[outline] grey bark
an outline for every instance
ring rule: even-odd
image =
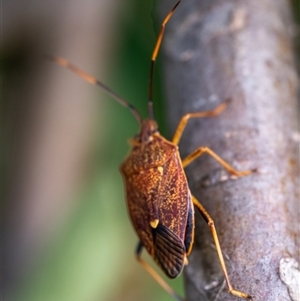
[[[299,87],[299,80],[296,72],[291,33],[293,25],[288,1],[259,0],[243,1],[216,1],[186,0],[181,3],[167,27],[163,45],[163,53],[167,102],[168,122],[173,132],[183,113],[211,110],[227,98],[231,98],[231,102],[223,113],[217,117],[200,119],[190,121],[179,144],[183,158],[199,146],[208,146],[238,170],[257,169],[252,175],[234,180],[224,174],[222,167],[206,154],[187,167],[187,174],[192,192],[206,208],[215,222],[232,284],[235,288],[253,295],[256,301],[298,301],[299,281],[286,283],[282,273],[286,272],[294,281],[299,275],[299,189],[299,160],[297,153],[299,140],[297,103]],[[186,296],[189,301],[238,300],[227,292],[209,228],[196,211],[195,244],[185,271]],[[164,1],[160,8],[161,17],[170,9],[170,1]],[[283,263],[294,262],[291,269]]]

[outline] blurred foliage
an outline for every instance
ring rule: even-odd
[[[31,271],[14,296],[15,300],[42,301],[74,301],[151,300],[172,300],[135,260],[134,253],[137,242],[137,238],[127,216],[127,211],[124,198],[122,180],[118,168],[128,150],[127,139],[137,133],[138,129],[137,122],[126,109],[107,97],[104,98],[100,90],[101,101],[107,101],[107,112],[105,120],[100,123],[106,125],[105,129],[99,128],[104,133],[102,139],[98,144],[92,164],[91,173],[84,190],[79,197],[79,204],[61,229],[59,235],[37,259],[34,271]],[[136,106],[143,116],[147,116],[148,81],[151,54],[155,41],[154,27],[151,12],[153,5],[152,1],[144,1],[130,0],[128,4],[126,11],[118,20],[120,33],[120,39],[117,56],[111,59],[112,63],[108,72],[108,82],[110,87]],[[163,133],[163,106],[161,100],[159,73],[159,62],[155,69],[155,113]],[[171,282],[173,287],[182,294],[181,278]],[[144,251],[143,256],[149,262],[153,261]]]

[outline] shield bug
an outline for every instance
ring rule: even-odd
[[[49,58],[58,64],[72,71],[91,83],[99,86],[122,105],[130,109],[140,126],[140,131],[134,138],[130,140],[131,150],[120,168],[124,183],[128,210],[133,226],[139,238],[139,242],[136,249],[136,257],[139,262],[164,289],[178,300],[183,300],[163,279],[150,265],[141,258],[141,253],[144,247],[169,278],[174,278],[178,276],[188,262],[187,258],[191,252],[194,239],[194,207],[197,208],[211,230],[222,270],[224,274],[229,293],[235,296],[246,299],[253,299],[247,293],[234,289],[230,282],[215,226],[213,220],[199,201],[191,194],[184,169],[196,159],[205,153],[212,157],[227,170],[237,177],[249,175],[252,171],[237,171],[210,149],[206,147],[200,147],[182,160],[177,146],[187,123],[191,118],[212,117],[218,115],[223,111],[228,103],[224,102],[211,111],[190,113],[183,116],[179,123],[172,140],[168,140],[159,133],[158,126],[154,118],[152,98],[153,72],[155,63],[161,43],[165,26],[181,1],[178,1],[171,11],[166,16],[161,26],[152,56],[150,74],[148,111],[150,116],[144,120],[135,107],[102,83],[93,77],[62,58],[56,57]]]

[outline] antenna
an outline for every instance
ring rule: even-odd
[[[172,16],[175,10],[179,4],[180,4],[181,0],[179,0],[172,9],[167,15],[163,21],[161,25],[160,31],[153,51],[151,59],[150,73],[149,82],[149,86],[148,111],[149,117],[154,120],[153,101],[153,83],[154,71],[154,67],[158,53],[159,52],[166,25]]]
[[[140,125],[142,125],[143,118],[136,108],[130,103],[117,94],[108,87],[94,77],[87,73],[82,70],[63,58],[49,55],[45,55],[46,58],[67,69],[76,74],[88,82],[101,88],[109,95],[123,106],[128,108],[134,116]],[[154,121],[153,98],[153,87],[154,67],[158,53],[159,52],[166,25],[172,16],[176,8],[180,4],[181,0],[179,0],[172,9],[163,20],[157,40],[152,54],[151,61],[149,82],[148,111],[149,117]]]
[[[51,56],[46,54],[46,58],[50,60],[55,62],[57,64],[68,69],[82,78],[88,82],[94,85],[96,85],[103,89],[105,92],[118,102],[125,107],[129,108],[132,113],[140,125],[141,125],[143,119],[141,115],[135,107],[130,103],[124,99],[114,92],[108,87],[94,77],[80,69],[66,60],[60,57]]]

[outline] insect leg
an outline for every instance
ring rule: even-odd
[[[211,230],[214,241],[219,259],[225,278],[228,288],[229,293],[235,296],[246,299],[252,300],[252,297],[246,293],[237,290],[233,288],[230,282],[227,270],[222,252],[217,233],[216,229],[214,225],[214,221],[213,220],[205,209],[199,201],[193,196],[192,195],[192,200],[194,205],[196,206],[207,223]]]
[[[238,177],[248,175],[254,172],[254,170],[238,171],[225,161],[209,148],[207,147],[200,147],[197,149],[189,155],[184,159],[183,158],[182,163],[183,167],[185,167],[191,163],[197,158],[203,154],[206,153],[210,155],[211,156],[226,169],[232,174]]]
[[[135,254],[136,254],[136,258],[138,261],[145,269],[157,282],[164,290],[177,300],[180,301],[185,301],[165,282],[162,278],[150,265],[141,258],[141,254],[143,247],[142,243],[140,241],[137,246]]]
[[[183,132],[186,126],[188,121],[192,118],[212,117],[219,115],[226,107],[228,104],[229,100],[223,102],[213,110],[209,111],[201,112],[189,113],[184,115],[181,119],[178,125],[174,135],[172,141],[174,144],[178,145],[179,142],[181,138]]]

